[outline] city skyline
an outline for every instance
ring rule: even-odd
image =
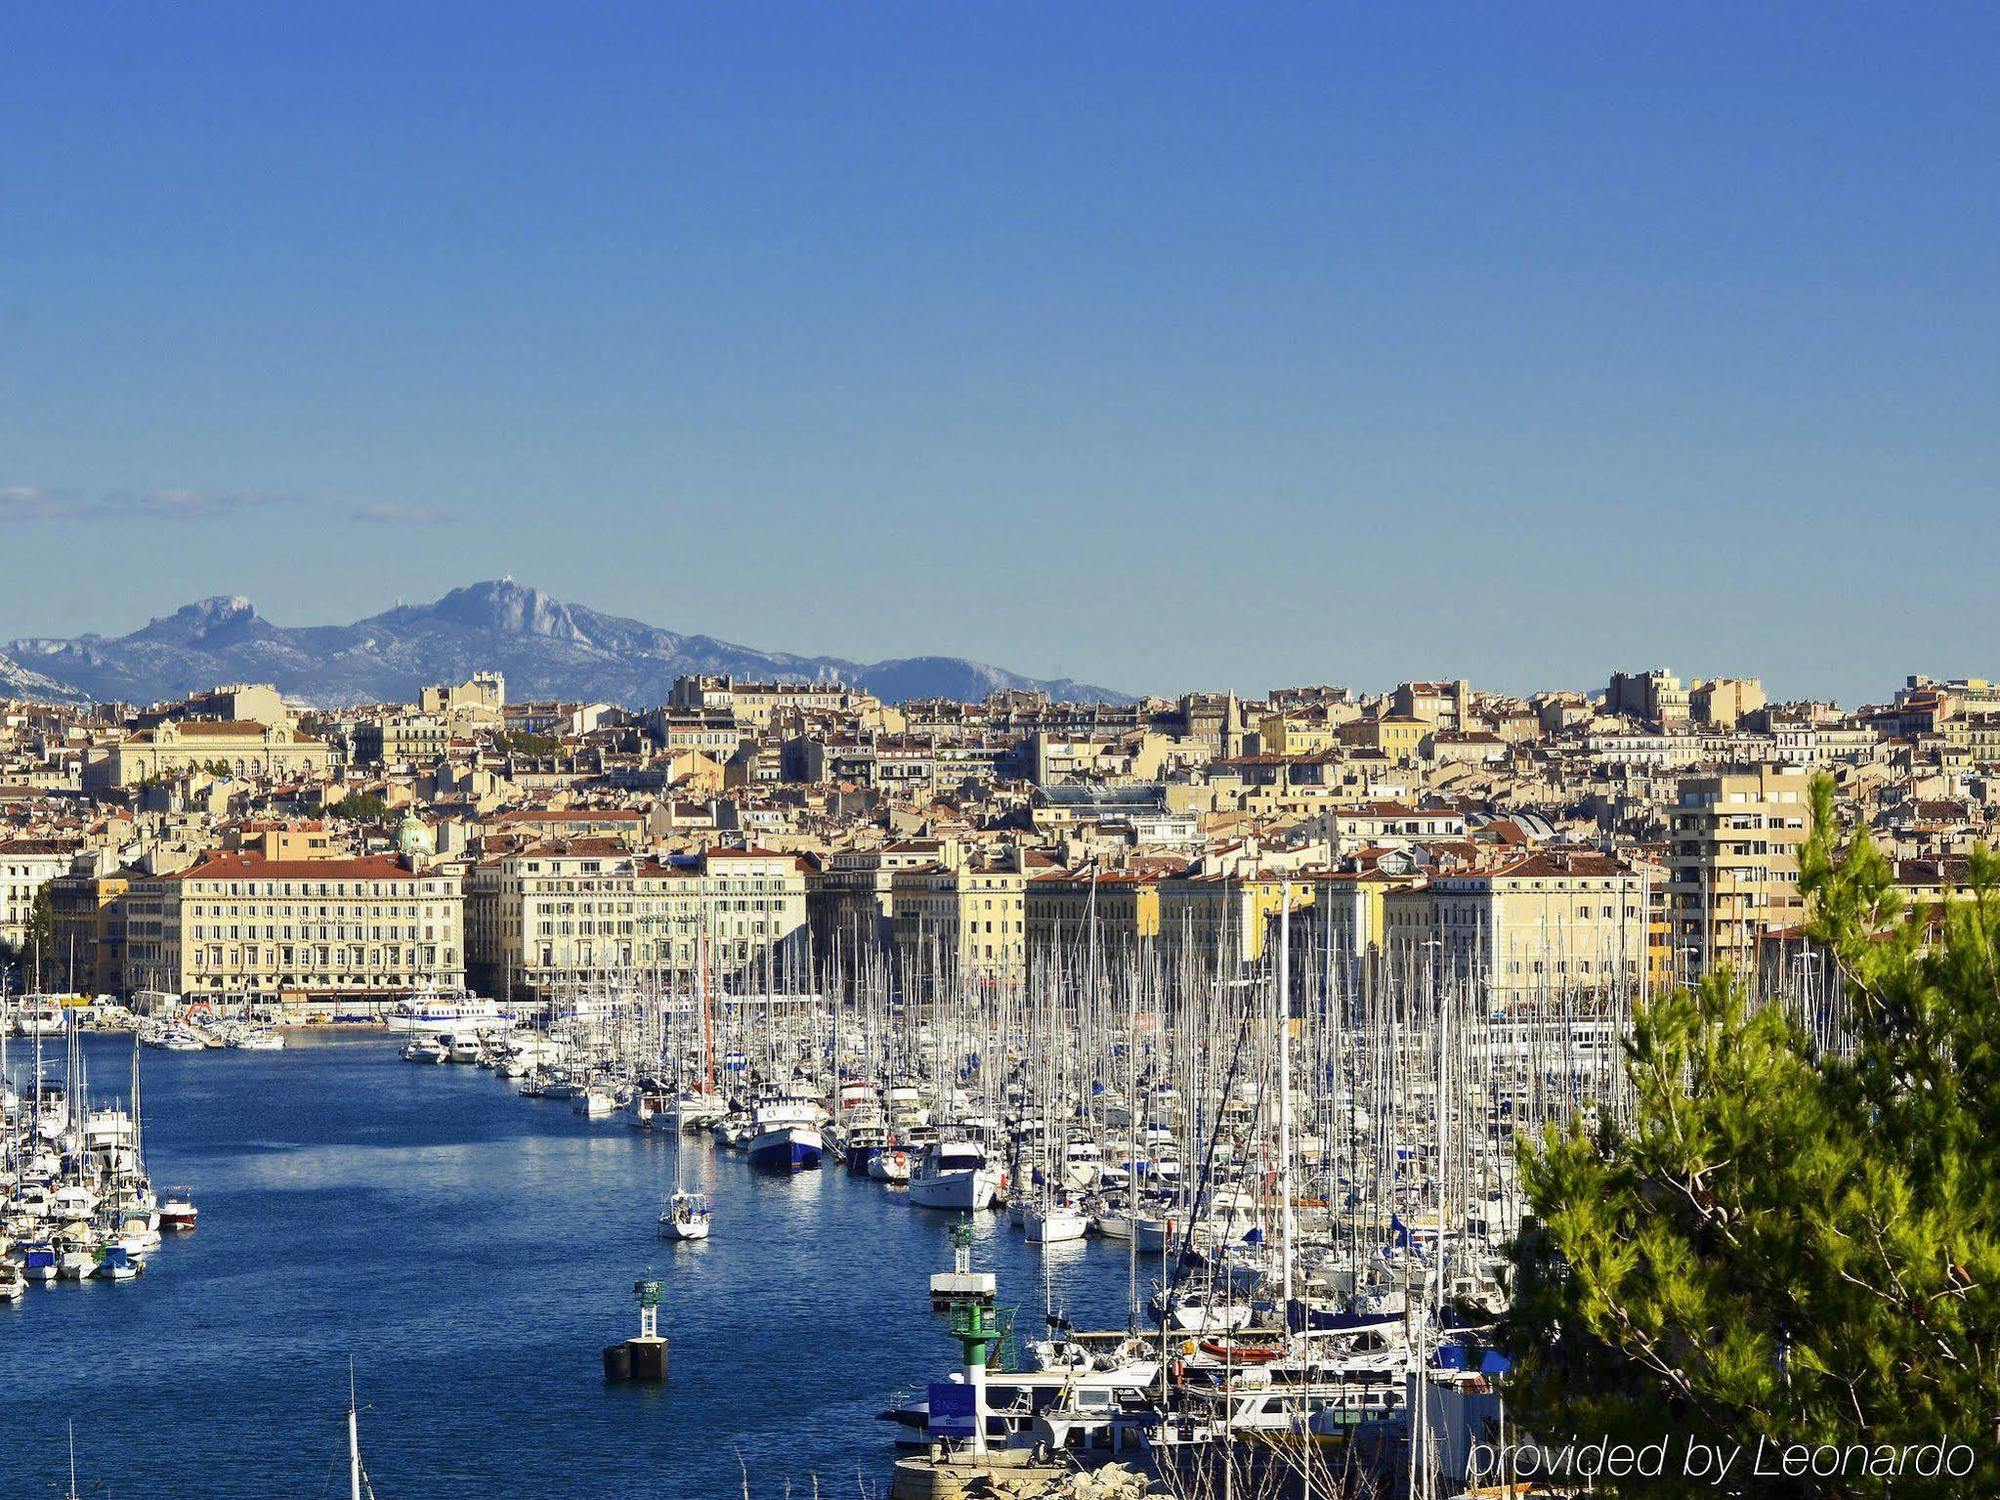
[[[603,615],[581,600],[560,600],[529,582],[508,577],[457,586],[435,601],[395,599],[358,621],[274,621],[247,595],[211,596],[150,619],[135,632],[92,630],[71,641],[47,637],[0,641],[0,647],[29,645],[41,649],[0,656],[0,688],[10,687],[7,663],[71,690],[83,700],[160,702],[234,678],[272,678],[287,696],[305,704],[329,708],[413,698],[419,686],[466,671],[497,670],[506,651],[535,648],[532,637],[590,637],[599,626],[617,634],[587,642],[602,658],[585,662],[528,662],[530,696],[606,701],[628,708],[657,707],[673,677],[692,671],[725,672],[743,681],[839,683],[876,692],[887,701],[935,697],[970,702],[1005,686],[1040,689],[1058,701],[1113,702],[1231,692],[1248,700],[1307,686],[1333,685],[1370,697],[1410,683],[1468,681],[1445,673],[1404,670],[1391,681],[1365,681],[1322,673],[1322,682],[1209,683],[1182,681],[1162,689],[1130,690],[1118,684],[1038,679],[1002,663],[936,656],[914,642],[906,656],[869,663],[764,643],[732,642],[691,634],[688,650],[725,652],[725,660],[707,661],[681,655],[681,646],[651,638],[668,633],[656,622]],[[1884,704],[1916,681],[1985,680],[1915,668],[1853,700],[1786,692],[1751,668],[1677,673],[1673,662],[1606,662],[1590,682],[1472,683],[1482,691],[1532,697],[1550,693],[1615,698],[1617,678],[1663,672],[1685,677],[1690,688],[1704,681],[1750,679],[1769,691],[1774,702],[1833,702],[1849,709]],[[264,631],[255,637],[257,655],[243,662],[231,656],[238,617],[302,633],[336,676],[352,677],[359,654],[365,676],[355,685],[332,689],[289,680]],[[451,633],[443,639],[401,641],[343,640],[340,634],[412,612],[432,630],[442,618]],[[124,670],[114,651],[132,635],[142,643],[140,691],[95,691],[99,674]],[[222,632],[219,646],[201,642],[162,662],[156,629]],[[483,618],[489,614],[545,609],[555,617],[542,625]],[[73,657],[39,653],[73,646],[91,653],[82,673]],[[603,688],[589,677],[592,671],[623,673],[618,687]],[[966,669],[990,669],[995,680],[983,683]]]
[[[995,15],[613,8],[567,26],[515,10],[15,19],[7,75],[17,136],[0,313],[0,519],[10,540],[0,637],[129,631],[193,599],[242,592],[284,625],[348,619],[503,573],[607,612],[762,647],[870,660],[931,651],[1135,691],[1454,675],[1510,690],[1591,684],[1618,665],[1760,675],[1780,695],[1878,699],[1908,672],[1981,673],[1975,640],[2000,626],[1980,562],[1999,538],[1995,437],[1979,419],[2000,370],[1990,251],[1997,219],[1983,85],[1995,18],[1970,7],[1902,14],[1690,7],[1640,21],[1577,7],[1503,18],[1165,7]]]

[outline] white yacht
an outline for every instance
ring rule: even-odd
[[[1024,1208],[1023,1225],[1029,1243],[1055,1243],[1083,1239],[1090,1226],[1090,1217],[1080,1206],[1062,1198],[1050,1198],[1028,1203]]]
[[[928,1146],[908,1177],[909,1201],[913,1206],[968,1212],[990,1208],[1000,1181],[1000,1172],[989,1164],[984,1149],[974,1141],[940,1140]]]
[[[61,1036],[65,1025],[63,1008],[55,998],[37,994],[23,995],[15,1004],[13,1022],[15,1032],[22,1037],[49,1036]]]

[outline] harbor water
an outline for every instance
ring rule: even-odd
[[[492,1072],[466,1066],[411,1066],[383,1035],[294,1034],[284,1052],[145,1053],[144,1094],[147,1164],[156,1186],[189,1185],[201,1212],[198,1232],[164,1244],[138,1280],[41,1286],[0,1312],[0,1495],[60,1494],[67,1477],[66,1423],[75,1420],[79,1490],[89,1497],[185,1495],[221,1500],[343,1494],[349,1357],[359,1385],[363,1458],[380,1498],[668,1497],[785,1496],[886,1494],[895,1428],[872,1418],[899,1391],[945,1375],[956,1349],[927,1302],[928,1275],[950,1267],[949,1215],[909,1208],[899,1193],[836,1169],[766,1177],[708,1142],[577,1117],[566,1102],[524,1099]],[[1049,1296],[1081,1326],[1122,1327],[1126,1319],[1126,1247],[1093,1240],[1049,1247]],[[663,1284],[673,1374],[664,1386],[604,1384],[599,1349],[637,1328],[632,1283],[650,1268]],[[1024,1338],[1039,1336],[1045,1307],[1045,1258],[996,1212],[977,1216],[976,1265],[995,1272]],[[716,1202],[713,1238],[674,1246],[657,1237],[660,1199],[674,1187],[676,1147],[687,1149],[686,1177]],[[88,1040],[93,1096],[122,1090],[131,1044],[122,1038]]]

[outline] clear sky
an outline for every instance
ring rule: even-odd
[[[2000,676],[2000,11],[1990,5],[1582,5],[781,3],[428,4],[11,6],[0,19],[0,636],[127,630],[194,597],[243,592],[281,624],[346,620],[502,572],[590,606],[756,645],[861,658],[939,651],[1141,691],[1463,674],[1492,687],[1593,686],[1615,666],[1763,675],[1774,693],[1882,698],[1908,669]]]

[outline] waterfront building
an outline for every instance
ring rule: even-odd
[[[1432,932],[1443,974],[1471,980],[1498,1005],[1557,991],[1606,991],[1633,983],[1644,970],[1648,959],[1649,884],[1647,875],[1615,857],[1588,850],[1554,849],[1527,852],[1489,866],[1436,872],[1429,878]]]
[[[1009,847],[980,862],[964,857],[954,863],[932,863],[895,871],[892,876],[892,933],[906,982],[914,978],[976,984],[1015,984],[1025,979],[1027,960],[1026,897],[1027,876],[1019,848]]]
[[[600,979],[657,977],[690,984],[704,960],[720,979],[761,983],[767,973],[781,982],[802,972],[807,929],[805,872],[798,856],[757,848],[709,848],[692,857],[641,855],[610,839],[583,839],[540,845],[484,860],[467,875],[465,895],[473,982],[484,992],[545,996],[564,986]]]
[[[44,956],[49,973],[61,975],[66,988],[82,993],[97,994],[116,993],[125,987],[126,940],[125,933],[126,900],[134,871],[120,868],[101,873],[81,860],[85,868],[68,870],[49,881],[51,913],[51,952]]]
[[[430,987],[451,988],[464,984],[463,895],[456,878],[382,856],[276,861],[248,851],[218,851],[176,874],[132,876],[127,893],[125,988],[168,990],[191,997],[271,1001],[357,997],[384,1000]]]
[[[1027,947],[1031,965],[1060,952],[1070,958],[1078,947],[1092,942],[1108,963],[1122,964],[1136,959],[1142,946],[1160,936],[1160,872],[1149,868],[1091,867],[1059,868],[1036,874],[1027,881],[1024,894]]]

